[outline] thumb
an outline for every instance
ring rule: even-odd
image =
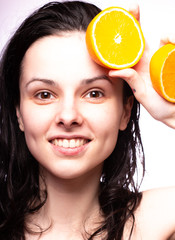
[[[175,33],[170,32],[172,33],[167,33],[163,35],[162,36],[160,42],[160,47],[166,44],[170,43],[175,44]]]

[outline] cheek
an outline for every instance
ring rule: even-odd
[[[91,129],[97,134],[102,135],[107,137],[111,136],[113,139],[117,138],[116,135],[118,135],[118,131],[119,129],[122,116],[122,102],[121,104],[117,101],[114,99],[113,99],[106,104],[99,104],[92,106],[84,108],[84,115],[86,116],[85,118],[89,124]]]
[[[96,144],[97,148],[96,157],[98,156],[99,161],[101,161],[108,158],[113,151],[115,147],[117,142],[121,116],[120,111],[118,112],[112,108],[108,107],[109,108],[104,109],[101,111],[95,112],[95,110],[93,115],[92,113],[91,124],[91,129],[95,136]]]
[[[26,107],[21,109],[23,109],[23,111],[21,111],[22,119],[24,127],[24,131],[26,138],[31,136],[36,137],[42,133],[44,133],[49,127],[52,117],[51,113],[46,110],[41,108],[42,109]]]

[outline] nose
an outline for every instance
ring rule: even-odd
[[[59,103],[59,111],[57,112],[56,121],[57,125],[59,125],[63,127],[68,129],[73,127],[74,126],[79,126],[82,124],[83,120],[80,109],[78,106],[79,105],[75,103],[75,100],[69,97],[63,101],[61,102],[63,103]]]

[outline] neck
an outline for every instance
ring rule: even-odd
[[[97,175],[97,171],[88,173],[85,175],[75,179],[60,179],[48,173],[45,174],[45,180],[47,188],[48,197],[46,203],[39,214],[37,218],[39,223],[43,222],[43,226],[51,224],[53,229],[57,229],[57,237],[60,230],[63,232],[67,232],[69,228],[69,232],[84,232],[84,228],[92,230],[100,219],[100,211],[98,199],[99,185],[101,173],[101,168]],[[47,218],[47,223],[42,221],[45,221]]]

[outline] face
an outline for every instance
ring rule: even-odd
[[[130,112],[127,105],[123,105],[123,84],[122,80],[116,79],[110,79],[107,75],[107,70],[101,67],[92,61],[86,49],[85,38],[85,34],[80,32],[74,32],[60,36],[49,36],[38,40],[29,48],[24,57],[22,64],[22,70],[20,80],[20,105],[17,109],[17,115],[20,129],[24,132],[26,140],[29,150],[45,171],[45,172],[58,178],[67,179],[77,178],[90,172],[96,173],[101,171],[103,162],[112,152],[116,144],[119,129],[123,130],[127,125]]]

